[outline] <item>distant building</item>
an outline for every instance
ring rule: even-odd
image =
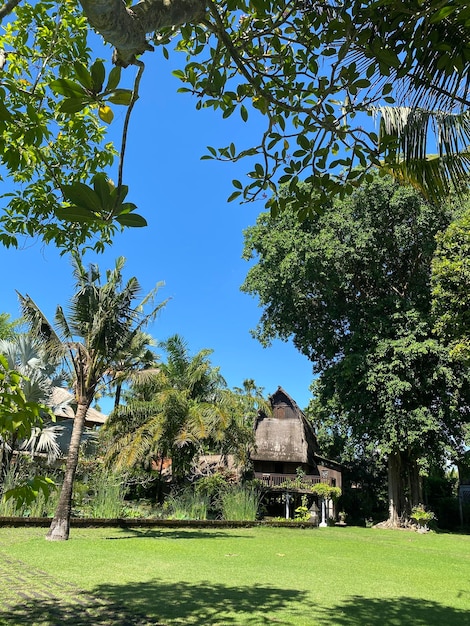
[[[260,412],[255,424],[255,449],[251,456],[255,477],[265,485],[267,495],[266,500],[268,505],[276,506],[281,513],[283,505],[280,500],[291,499],[291,510],[300,505],[301,494],[312,494],[307,486],[319,483],[325,483],[331,486],[342,488],[342,468],[339,463],[329,460],[321,456],[313,427],[296,403],[280,386],[269,399],[272,411],[270,415]],[[328,502],[327,517],[334,517],[333,502]],[[295,487],[295,482],[299,483],[303,486]]]
[[[74,397],[67,389],[60,387],[53,388],[52,398],[50,404],[56,419],[56,425],[62,427],[57,439],[63,455],[67,454],[75,417],[74,402]],[[89,408],[86,415],[85,428],[82,434],[82,443],[93,443],[96,437],[96,431],[107,421],[107,416],[93,408]]]

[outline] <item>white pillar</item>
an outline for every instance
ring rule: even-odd
[[[319,525],[321,527],[327,527],[326,516],[326,507],[325,505],[326,503],[324,498],[322,498],[321,501],[321,521]]]
[[[285,512],[285,518],[289,520],[290,514],[289,510],[290,494],[286,492],[285,503],[286,501]]]

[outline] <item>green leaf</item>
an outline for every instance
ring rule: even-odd
[[[449,6],[446,6],[441,9],[430,18],[429,23],[432,24],[436,23],[445,19],[450,15],[456,10],[456,7],[451,5],[447,5]]]
[[[85,65],[78,61],[74,63],[74,69],[78,80],[83,87],[88,90],[92,90],[93,86],[92,76]]]
[[[227,202],[231,202],[237,198],[241,195],[241,192],[239,191],[235,191],[228,197]]]
[[[71,207],[61,208],[56,211],[56,214],[58,218],[64,221],[76,222],[83,223],[91,224],[95,223],[100,220],[97,218],[97,214],[84,207],[74,206],[69,206]]]
[[[245,106],[243,104],[240,108],[240,114],[243,121],[246,122],[248,119],[248,112]]]
[[[116,221],[123,226],[134,227],[144,227],[148,225],[146,220],[141,215],[133,213],[126,213],[116,217]]]
[[[102,90],[105,77],[105,70],[104,65],[102,61],[98,59],[93,64],[91,67],[91,75],[93,83],[93,91],[96,93],[100,93]]]
[[[108,101],[114,104],[120,105],[124,105],[128,106],[131,102],[133,93],[132,90],[124,89],[117,89],[112,92],[108,95],[106,97]]]
[[[110,184],[108,176],[104,173],[97,173],[93,178],[93,184],[95,193],[97,194],[100,200],[102,208],[106,212],[112,209],[113,201],[111,194],[113,189]]]
[[[76,113],[80,111],[90,102],[81,98],[68,98],[61,103],[59,107],[59,111],[65,113]]]
[[[81,182],[76,182],[71,185],[64,186],[63,191],[65,198],[70,202],[78,207],[83,207],[91,211],[101,212],[102,208],[102,204],[98,195],[95,191],[85,184]]]
[[[106,87],[106,91],[111,91],[115,90],[118,85],[120,81],[121,75],[121,67],[117,66],[114,66],[109,75]]]
[[[87,95],[86,92],[81,85],[72,80],[68,79],[59,78],[51,82],[49,86],[54,93],[68,97],[82,97]]]

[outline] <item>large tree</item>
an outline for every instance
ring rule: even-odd
[[[73,483],[78,461],[79,449],[87,412],[93,402],[98,386],[106,377],[113,376],[117,370],[117,366],[131,347],[135,336],[154,318],[163,305],[152,303],[157,288],[139,301],[140,286],[135,276],[124,283],[122,272],[126,261],[122,256],[117,260],[114,269],[106,272],[106,282],[101,283],[101,274],[97,265],[84,266],[80,257],[76,255],[73,260],[76,291],[69,304],[68,316],[60,305],[56,309],[55,324],[50,323],[35,302],[28,296],[19,295],[23,314],[33,334],[41,344],[46,354],[55,358],[61,357],[69,364],[77,408],[67,458],[65,472],[58,505],[47,536],[51,540],[65,540],[69,537]],[[151,304],[150,312],[145,313],[145,304]]]
[[[460,406],[469,399],[460,397],[460,382],[447,359],[447,352],[432,334],[430,273],[436,234],[450,222],[450,210],[447,206],[432,207],[421,200],[415,190],[400,187],[391,180],[378,178],[360,188],[351,198],[328,205],[320,219],[299,223],[288,213],[274,219],[262,214],[257,225],[246,230],[245,259],[256,258],[241,289],[258,297],[263,313],[255,334],[265,345],[275,338],[292,339],[297,348],[310,358],[319,377],[318,388],[320,402],[334,402],[360,445],[376,448],[388,463],[390,523],[396,525],[412,504],[417,504],[421,498],[420,477],[425,471],[431,455],[445,455],[445,446],[456,448],[462,439]]]
[[[301,178],[310,184],[289,206],[303,217],[310,215],[333,193],[350,193],[363,175],[354,165],[395,165],[405,157],[405,175],[412,175],[416,151],[407,152],[400,143],[402,135],[412,138],[407,145],[419,145],[418,156],[423,157],[422,142],[415,143],[415,121],[429,118],[429,112],[438,111],[434,119],[444,117],[439,143],[440,159],[423,170],[421,186],[432,192],[433,173],[457,162],[454,175],[465,175],[468,158],[447,159],[469,143],[467,85],[470,56],[468,9],[462,0],[444,6],[440,0],[401,2],[394,0],[364,3],[356,0],[321,2],[298,0],[143,0],[130,7],[120,0],[83,0],[79,3],[9,0],[0,9],[5,29],[0,39],[0,159],[6,175],[16,183],[15,192],[6,198],[0,224],[0,240],[7,245],[16,245],[18,235],[33,234],[67,249],[87,242],[101,249],[118,227],[145,225],[132,203],[124,201],[127,189],[123,183],[123,165],[129,116],[137,99],[144,58],[157,46],[168,56],[168,44],[177,33],[176,48],[188,57],[186,65],[175,73],[183,82],[183,88],[197,96],[197,106],[217,109],[225,118],[236,112],[246,121],[253,111],[265,120],[265,129],[252,145],[210,148],[206,157],[234,161],[244,156],[257,157],[245,184],[236,180],[232,198],[255,199],[268,192],[268,204],[274,212],[284,206],[284,197],[278,194],[278,182],[290,184],[293,189]],[[113,59],[118,66],[106,76],[105,67],[91,51],[86,37],[90,26],[114,49]],[[110,123],[113,104],[128,106],[119,149],[106,142],[102,121]],[[383,106],[396,103],[421,107],[418,116],[385,114],[380,141],[367,116],[384,113]],[[137,69],[133,89],[120,88],[120,66]],[[111,166],[118,151],[120,155],[114,189],[110,188]]]

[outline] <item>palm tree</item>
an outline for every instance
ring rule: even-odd
[[[123,257],[118,257],[113,270],[106,271],[106,282],[102,285],[99,268],[93,264],[86,270],[78,254],[72,257],[76,291],[69,304],[68,318],[60,305],[56,310],[54,326],[49,321],[30,297],[19,294],[23,314],[33,334],[40,342],[46,353],[54,359],[62,358],[68,363],[72,374],[74,395],[77,408],[67,458],[65,472],[58,505],[47,536],[48,540],[67,540],[69,536],[73,483],[78,461],[80,443],[87,412],[93,401],[99,384],[116,371],[116,365],[128,351],[135,337],[143,327],[153,320],[166,302],[153,306],[149,314],[144,314],[144,306],[153,301],[159,285],[138,303],[133,304],[140,291],[140,286],[135,276],[123,284],[122,272],[125,262]]]
[[[114,411],[119,406],[121,398],[122,388],[125,383],[131,383],[134,381],[147,379],[157,372],[158,358],[156,354],[149,348],[155,344],[152,336],[142,331],[135,334],[130,345],[128,350],[124,353],[115,365],[115,370],[112,376],[112,385],[115,389],[114,398]]]
[[[111,415],[105,428],[109,441],[107,459],[119,468],[147,467],[158,461],[161,474],[164,458],[172,458],[172,474],[176,480],[181,479],[189,468],[194,457],[204,442],[221,440],[230,415],[230,406],[224,403],[226,384],[218,369],[212,366],[208,358],[212,351],[205,348],[192,357],[183,339],[177,334],[160,344],[167,354],[167,360],[159,365],[158,369],[149,379],[135,382],[127,405],[118,407]]]
[[[53,388],[62,382],[61,374],[54,376],[56,367],[46,363],[41,354],[38,344],[28,334],[21,334],[10,340],[0,340],[0,353],[5,356],[9,369],[17,371],[21,376],[21,385],[26,401],[52,407]],[[48,424],[44,425],[43,417],[38,416],[36,423],[31,425],[31,431],[26,439],[21,437],[18,429],[12,431],[8,438],[0,437],[0,484],[4,483],[7,475],[11,476],[13,455],[17,452],[27,452],[33,455],[37,453],[46,453],[49,462],[55,461],[60,454],[60,447],[57,440],[57,435],[61,432],[61,427]],[[16,470],[19,466],[19,459],[17,455]]]
[[[470,58],[468,54],[470,40],[466,4],[445,4],[438,1],[406,3],[388,0],[360,12],[354,44],[350,48],[345,59],[346,67],[354,64],[361,75],[370,78],[370,89],[367,93],[371,101],[393,102],[393,106],[379,106],[371,110],[381,118],[378,150],[385,158],[384,168],[399,180],[414,184],[429,201],[438,202],[446,198],[451,190],[458,192],[468,186],[470,170],[470,101],[469,94]]]

